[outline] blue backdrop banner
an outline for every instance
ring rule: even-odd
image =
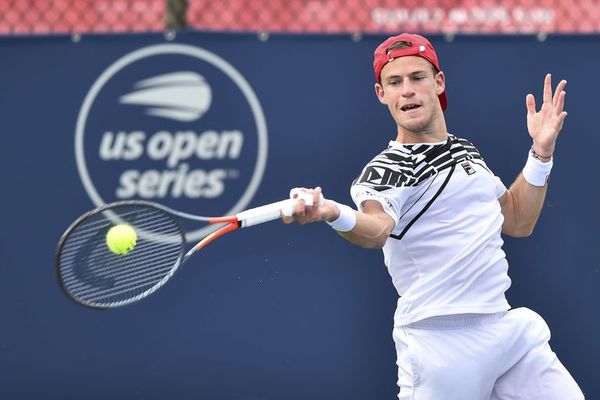
[[[371,54],[383,36],[254,35],[186,32],[168,40],[160,34],[84,36],[76,42],[70,36],[1,38],[0,108],[2,113],[3,228],[0,232],[0,302],[4,321],[0,330],[0,397],[7,399],[204,399],[217,400],[394,399],[397,393],[395,354],[391,333],[397,296],[384,266],[381,252],[353,247],[324,224],[286,226],[277,221],[228,235],[196,255],[163,289],[143,302],[104,313],[85,309],[68,300],[56,284],[53,259],[56,244],[66,227],[80,214],[102,203],[123,199],[149,199],[183,211],[206,215],[227,214],[287,197],[290,188],[322,186],[326,196],[350,205],[349,186],[365,164],[395,137],[395,127],[386,107],[375,98]],[[594,316],[600,303],[600,274],[598,236],[600,213],[593,202],[600,194],[592,179],[599,170],[592,151],[600,145],[595,122],[597,87],[591,67],[600,61],[600,37],[559,36],[540,42],[534,36],[457,36],[451,41],[432,36],[446,76],[449,105],[446,116],[450,133],[472,140],[496,174],[509,186],[523,167],[530,144],[525,121],[525,95],[532,92],[540,100],[544,75],[550,71],[556,81],[567,78],[567,120],[560,138],[548,197],[535,233],[530,238],[504,240],[513,283],[507,295],[513,307],[528,306],[545,317],[553,333],[551,345],[590,399],[600,398],[598,371],[600,323]],[[188,225],[191,240],[207,235],[204,226]]]

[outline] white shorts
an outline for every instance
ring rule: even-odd
[[[399,400],[582,400],[584,396],[577,384],[549,347],[550,332],[547,324],[538,314],[526,308],[520,308],[495,314],[471,314],[430,318],[410,325],[394,327],[393,335],[397,352]]]

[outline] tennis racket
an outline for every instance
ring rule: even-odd
[[[243,211],[234,216],[214,217],[199,216],[181,212],[153,202],[133,200],[110,203],[85,213],[72,223],[62,236],[58,244],[55,256],[55,271],[60,286],[67,296],[79,304],[96,309],[108,309],[123,306],[143,299],[154,293],[168,281],[182,265],[201,249],[221,236],[238,229],[252,226],[293,214],[298,201],[303,200],[309,207],[313,202],[312,196],[302,192],[292,192],[292,198]],[[117,254],[110,250],[107,244],[107,232],[113,227],[122,224],[131,227],[135,233],[134,248],[124,254]],[[185,220],[224,225],[188,249],[181,221]]]

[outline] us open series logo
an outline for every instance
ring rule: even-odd
[[[78,171],[85,189],[94,204],[98,206],[115,200],[144,199],[159,202],[180,210],[203,215],[232,215],[246,208],[261,182],[265,167],[268,148],[267,128],[260,102],[246,79],[229,63],[215,54],[194,46],[178,44],[162,44],[138,49],[117,60],[100,75],[87,94],[78,115],[75,138],[75,152]],[[188,240],[197,240],[206,235],[211,228],[207,227],[188,234]]]

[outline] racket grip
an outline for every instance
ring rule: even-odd
[[[284,211],[295,208],[296,201],[289,199],[242,211],[236,215],[241,227],[249,227],[280,218],[284,215]]]
[[[246,210],[239,213],[236,216],[242,227],[249,227],[280,218],[284,216],[292,216],[295,211],[297,202],[302,199],[307,206],[312,206],[313,202],[312,195],[306,194],[299,194],[297,198],[293,199],[288,199]]]

